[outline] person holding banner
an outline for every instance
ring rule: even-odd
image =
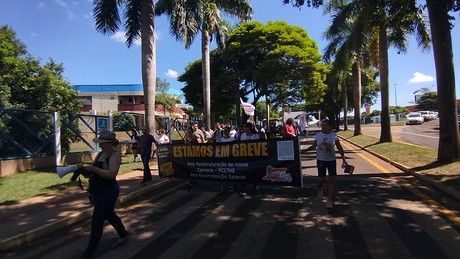
[[[90,178],[88,190],[90,194],[90,200],[94,206],[91,224],[91,233],[89,242],[83,258],[92,258],[95,252],[103,233],[104,222],[107,220],[115,229],[119,235],[119,239],[112,247],[118,246],[122,244],[127,240],[128,234],[121,220],[116,214],[114,209],[115,203],[119,195],[119,186],[116,179],[121,163],[121,154],[115,148],[119,142],[114,132],[108,131],[101,131],[98,138],[94,138],[93,142],[98,143],[102,151],[96,156],[92,166],[84,168],[82,174]]]
[[[332,125],[328,119],[321,120],[321,132],[319,132],[315,135],[315,139],[312,145],[306,149],[302,150],[301,153],[305,153],[311,150],[317,149],[317,167],[318,173],[317,190],[318,198],[323,200],[323,185],[327,170],[328,174],[328,194],[326,204],[327,208],[333,208],[333,199],[335,188],[335,176],[337,175],[336,162],[336,153],[335,146],[340,154],[344,164],[347,163],[345,158],[344,151],[341,145],[338,137],[336,133],[332,131]]]
[[[242,141],[255,140],[259,140],[260,138],[259,134],[258,133],[255,128],[254,124],[250,122],[245,122],[247,123],[243,124],[243,132],[241,135],[240,140]],[[239,195],[244,196],[246,195],[246,183],[242,183],[240,187]],[[254,186],[254,190],[258,190],[258,187],[255,183]]]

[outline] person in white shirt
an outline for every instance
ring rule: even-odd
[[[317,161],[318,177],[317,186],[318,198],[323,199],[323,185],[327,170],[328,174],[328,195],[326,203],[327,208],[333,208],[333,198],[335,186],[335,176],[337,175],[336,162],[336,153],[335,146],[340,154],[344,164],[347,164],[342,146],[336,133],[332,131],[332,125],[328,119],[321,120],[321,131],[315,135],[315,139],[313,145],[300,152],[305,153],[311,150],[317,150]]]
[[[159,128],[159,136],[158,143],[161,144],[169,144],[170,142],[169,138],[166,134],[166,133],[165,129],[161,128],[160,130]]]

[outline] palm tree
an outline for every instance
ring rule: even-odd
[[[134,41],[140,37],[142,46],[141,48],[142,58],[142,77],[145,103],[146,124],[153,132],[155,129],[155,116],[156,70],[156,59],[154,29],[154,5],[153,1],[145,1],[127,0],[123,1],[105,0],[94,0],[94,7],[93,11],[96,25],[96,30],[104,34],[112,35],[118,31],[120,26],[121,20],[119,12],[120,8],[124,7],[124,24],[127,46],[130,47]]]
[[[241,20],[246,21],[250,19],[252,15],[252,8],[247,0],[158,0],[154,14],[159,15],[166,13],[169,17],[171,34],[175,36],[177,40],[184,43],[186,48],[189,48],[197,34],[201,31],[202,68],[203,80],[204,112],[205,122],[206,126],[211,126],[211,112],[210,101],[211,97],[210,88],[210,67],[209,46],[213,36],[216,36],[216,41],[219,47],[223,47],[226,40],[226,35],[227,28],[224,24],[220,12],[222,11]]]
[[[430,40],[425,18],[416,5],[417,0],[402,0],[398,1],[382,0],[363,0],[347,1],[332,1],[337,5],[338,17],[344,17],[343,20],[348,19],[353,20],[353,40],[362,41],[363,39],[376,37],[378,40],[378,66],[380,73],[381,97],[382,112],[381,115],[381,131],[380,142],[392,142],[390,121],[389,102],[389,82],[388,49],[389,45],[393,45],[399,52],[404,53],[407,51],[407,35],[412,34],[416,34],[419,47],[424,49],[428,49]]]
[[[449,163],[460,157],[460,145],[456,103],[455,76],[454,71],[452,45],[450,18],[451,20],[452,16],[448,15],[450,11],[459,10],[454,7],[456,3],[456,8],[460,8],[460,0],[453,1],[427,0],[427,4],[429,16],[434,53],[437,81],[438,103],[440,122],[440,132],[437,161],[441,163]]]
[[[361,69],[363,57],[368,48],[367,37],[363,37],[361,33],[363,27],[358,23],[354,23],[353,19],[345,16],[346,12],[340,12],[336,3],[332,2],[327,6],[326,11],[330,12],[334,11],[332,22],[330,26],[324,34],[325,38],[331,41],[325,50],[324,59],[328,62],[332,56],[335,56],[335,60],[332,68],[340,74],[346,75],[351,64],[353,93],[354,113],[354,136],[362,135],[361,126]],[[344,118],[345,122],[347,121],[348,103],[345,103],[348,98],[345,84],[342,88],[344,96]],[[347,128],[347,124],[345,124],[345,129]]]

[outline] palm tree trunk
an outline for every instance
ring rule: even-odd
[[[360,135],[362,134],[361,129],[361,110],[360,112],[361,106],[361,69],[360,62],[361,61],[357,60],[353,63],[352,67],[353,83],[353,90],[354,112],[354,136]]]
[[[381,97],[381,105],[382,109],[381,114],[381,131],[380,142],[392,142],[392,138],[390,121],[389,104],[389,73],[388,50],[388,43],[386,27],[383,24],[379,29],[379,69],[380,75]]]
[[[426,0],[427,4],[429,16],[434,54],[437,82],[438,104],[440,123],[438,153],[437,161],[441,163],[449,163],[460,157],[460,147],[458,123],[456,103],[455,77],[453,59],[451,31],[450,29],[448,9],[446,1],[432,0]]]
[[[210,94],[210,65],[209,42],[209,34],[208,30],[204,29],[202,31],[202,63],[203,85],[204,108],[205,127],[211,127],[211,123]]]
[[[156,59],[155,38],[154,33],[155,29],[154,22],[154,1],[140,1],[141,21],[141,41],[142,45],[141,49],[142,61],[142,78],[144,94],[144,102],[146,121],[146,126],[150,128],[151,132],[155,132],[155,105],[156,83]]]
[[[342,93],[342,98],[344,114],[344,130],[347,131],[348,129],[348,122],[347,118],[348,110],[348,94],[346,82],[345,77],[343,78]]]

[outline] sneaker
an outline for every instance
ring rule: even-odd
[[[246,193],[244,192],[239,192],[239,195],[242,196],[246,196]]]
[[[327,200],[326,203],[326,208],[333,208],[333,202],[331,200]]]
[[[124,236],[126,237],[120,238],[112,245],[112,248],[115,248],[120,246],[124,244],[128,240],[128,236]]]

